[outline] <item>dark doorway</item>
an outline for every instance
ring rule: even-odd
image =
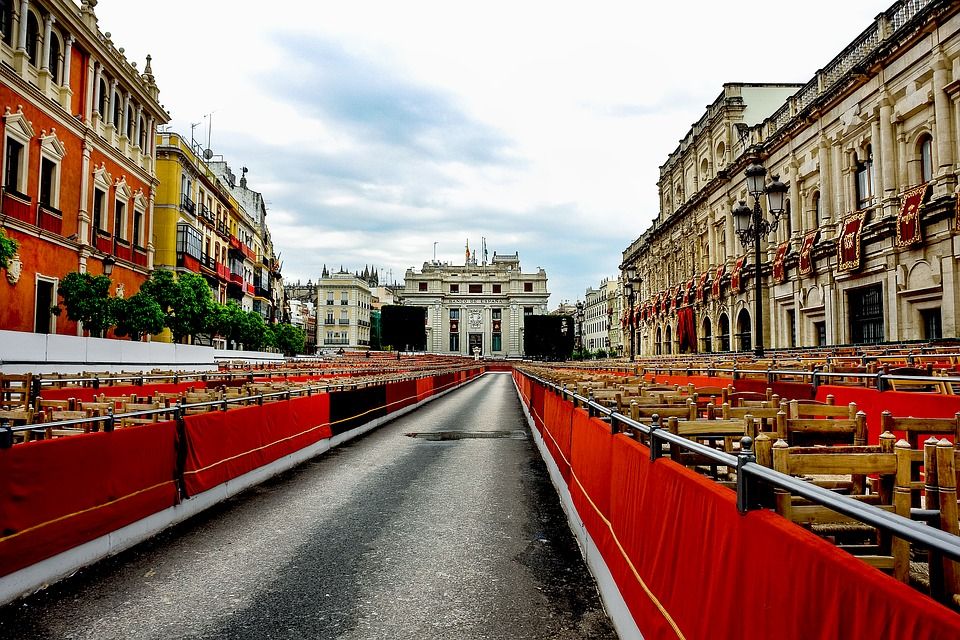
[[[54,283],[49,281],[38,280],[36,288],[35,332],[46,334],[51,333],[51,310],[54,304]]]
[[[479,352],[482,356],[483,352],[483,335],[479,333],[470,333],[468,337],[468,344],[469,348],[468,355],[473,355],[475,348],[479,349]]]

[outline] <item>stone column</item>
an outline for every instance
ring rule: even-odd
[[[101,88],[102,65],[97,62],[93,62],[93,69],[92,104],[90,111],[92,120],[95,114],[102,122],[103,118],[103,114],[100,113],[99,109],[101,98]]]
[[[154,267],[154,263],[155,247],[152,241],[153,237],[154,223],[154,210],[155,194],[157,183],[155,182],[151,187],[148,202],[148,209],[147,240],[146,244],[147,254],[147,263],[146,267],[147,271],[152,271]]]
[[[831,152],[829,140],[826,136],[821,135],[819,141],[818,150],[820,203],[821,217],[824,222],[832,220],[833,214],[834,200],[831,198],[833,177],[831,169]]]
[[[116,106],[118,81],[115,78],[111,83],[108,89],[110,91],[109,100],[107,108],[109,113],[107,115],[105,119],[108,124],[112,124],[116,129],[117,124],[114,120],[114,115]]]
[[[72,35],[68,35],[65,39],[63,57],[63,71],[61,75],[61,82],[62,86],[69,88],[71,81],[72,48],[73,47],[74,39]]]
[[[952,192],[956,181],[954,173],[953,146],[954,141],[951,132],[951,117],[950,100],[945,91],[945,87],[949,84],[949,61],[940,49],[938,50],[933,65],[934,72],[933,77],[934,107],[936,124],[935,141],[937,148],[937,160],[938,168],[935,177],[937,181],[935,195],[944,195]]]
[[[894,145],[894,133],[892,119],[893,110],[889,93],[884,91],[880,98],[879,117],[879,128],[881,155],[881,170],[883,189],[882,198],[886,200],[896,197],[898,189],[896,170],[896,151]]]
[[[29,0],[21,0],[19,16],[19,29],[16,50],[25,54],[27,42],[27,21],[30,3]]]
[[[49,64],[52,26],[55,20],[52,14],[48,14],[44,20],[43,43],[41,58],[39,61],[38,68],[42,71],[50,72]]]
[[[903,127],[903,123],[898,121],[895,127],[897,144],[901,152],[898,157],[897,166],[897,174],[898,178],[897,182],[904,187],[910,184],[909,178],[907,157],[906,150],[906,136]]]
[[[88,210],[88,206],[90,197],[90,182],[92,178],[90,167],[91,150],[92,146],[89,140],[84,140],[82,149],[81,172],[80,199],[78,214],[78,241],[82,246],[88,244],[96,244],[90,234],[90,226],[91,218]]]
[[[878,117],[871,120],[871,145],[873,156],[872,174],[871,178],[874,182],[872,191],[875,203],[879,204],[885,192],[882,167],[886,157],[882,150],[881,133],[881,127]]]
[[[143,129],[141,117],[143,108],[142,105],[138,105],[135,114],[135,146],[140,147],[140,141],[143,133]],[[145,152],[145,149],[141,148],[141,152]]]
[[[803,204],[800,193],[800,186],[799,163],[794,155],[789,163],[790,171],[789,195],[791,208],[791,223],[792,235],[795,237],[801,234],[803,228],[802,219]],[[791,239],[790,234],[784,233],[782,238],[786,241]]]

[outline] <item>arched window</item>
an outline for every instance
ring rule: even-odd
[[[668,324],[665,329],[664,336],[664,351],[667,355],[672,353],[672,332],[671,328]]]
[[[148,134],[145,119],[141,116],[139,119],[139,129],[140,133],[139,138],[139,146],[141,150],[146,151],[147,147],[147,136]]]
[[[709,165],[708,161],[705,157],[701,162],[700,169],[700,178],[702,182],[700,185],[701,187],[712,177],[708,174],[709,170]]]
[[[655,351],[656,355],[661,355],[662,351],[662,334],[661,327],[657,327],[656,333],[655,344]]]
[[[737,335],[739,342],[739,351],[750,351],[752,348],[750,316],[746,309],[742,309],[737,316]]]
[[[51,31],[51,37],[48,61],[48,67],[52,79],[55,84],[60,84],[61,75],[61,46],[60,39],[56,33]]]
[[[725,146],[724,142],[720,141],[717,145],[716,149],[715,162],[715,166],[719,169],[724,167],[726,163],[725,160]]]
[[[37,66],[39,61],[38,52],[40,33],[38,20],[36,16],[32,11],[28,11],[27,17],[26,46],[26,52],[28,60],[32,65]]]
[[[730,334],[729,319],[725,313],[720,315],[718,319],[719,341],[719,351],[730,351]]]
[[[2,32],[2,41],[13,47],[13,15],[14,13],[13,4],[15,0],[0,0],[0,32]]]
[[[821,197],[819,191],[815,191],[813,195],[813,199],[814,223],[816,227],[819,227],[822,221],[821,204]]]
[[[920,163],[920,182],[925,183],[931,181],[933,177],[932,146],[932,139],[929,135],[925,135],[920,139],[918,152]]]
[[[705,317],[702,322],[701,334],[702,350],[704,353],[708,353],[712,351],[712,324],[709,317]]]
[[[126,115],[127,119],[126,135],[128,139],[132,141],[134,138],[135,127],[136,119],[135,121],[134,111],[132,106],[128,106]]]
[[[101,119],[106,115],[108,102],[107,87],[106,81],[101,77],[99,84],[99,97],[97,107],[97,111],[101,117]]]

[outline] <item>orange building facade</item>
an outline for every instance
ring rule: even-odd
[[[19,243],[19,251],[0,279],[0,329],[77,335],[81,327],[51,310],[58,303],[58,284],[67,273],[76,271],[100,274],[107,255],[114,259],[111,294],[134,295],[153,267],[153,204],[157,185],[155,128],[170,119],[160,104],[149,57],[141,73],[97,26],[94,0],[84,0],[79,7],[69,0],[0,1],[0,119],[2,197],[0,221],[5,233]]]

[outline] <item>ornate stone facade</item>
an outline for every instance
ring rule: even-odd
[[[728,85],[660,169],[660,212],[652,226],[623,251],[623,268],[634,264],[642,281],[634,310],[638,354],[677,352],[678,309],[692,309],[698,352],[749,350],[754,336],[753,255],[738,242],[731,210],[742,199],[751,205],[743,170],[755,158],[789,187],[786,208],[778,227],[762,244],[764,346],[781,347],[957,338],[960,313],[957,201],[958,128],[960,117],[960,4],[940,0],[898,1],[805,85]],[[620,326],[629,326],[625,313]]]

